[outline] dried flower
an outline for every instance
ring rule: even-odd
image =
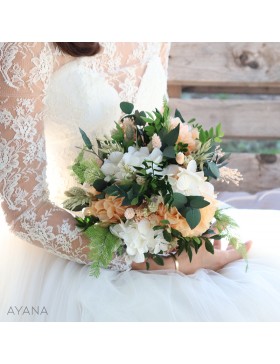
[[[133,219],[134,215],[135,217],[135,212],[133,208],[127,208],[125,211],[125,215],[124,213],[125,218],[129,220],[132,219]]]
[[[179,152],[176,156],[176,162],[181,165],[184,163],[185,156],[184,155],[182,152]]]
[[[225,167],[220,168],[220,176],[219,180],[223,181],[221,182],[225,182],[228,184],[231,182],[235,184],[237,186],[239,186],[239,182],[243,180],[242,174],[236,169],[232,169],[224,166]]]
[[[89,214],[91,210],[91,215],[98,217],[100,221],[108,223],[116,223],[120,221],[124,216],[126,208],[126,207],[122,205],[123,198],[117,198],[113,196],[106,196],[105,198],[100,200],[94,201],[92,201],[92,205],[85,212]]]
[[[160,137],[156,134],[155,133],[152,137],[152,144],[153,148],[161,148],[162,144]]]

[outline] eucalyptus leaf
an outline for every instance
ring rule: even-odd
[[[108,183],[102,179],[98,179],[94,181],[93,186],[98,192],[102,192],[108,185]]]
[[[131,114],[133,112],[134,106],[132,103],[126,102],[121,102],[120,105],[121,110],[126,114]]]
[[[188,199],[189,199],[189,203],[190,207],[200,209],[205,207],[209,205],[210,203],[203,198],[205,197],[199,196],[189,196]]]
[[[199,209],[191,208],[189,206],[186,210],[186,212],[185,217],[189,225],[192,230],[200,223],[201,218],[201,214]]]
[[[179,135],[180,125],[179,123],[177,126],[164,136],[163,141],[163,143],[169,146],[174,146],[177,140]]]
[[[182,116],[179,110],[177,108],[175,111],[175,116],[174,114],[175,119],[177,117],[179,117],[182,123],[185,123],[185,121]]]
[[[164,264],[164,261],[162,257],[158,255],[153,255],[152,258],[156,264],[157,264],[161,266],[165,265]]]
[[[214,254],[214,247],[212,243],[211,243],[209,239],[206,239],[205,242],[205,246],[207,251],[213,254]]]
[[[176,156],[175,149],[174,151],[174,146],[167,146],[163,151],[163,156],[168,157],[166,158],[174,159]]]
[[[173,193],[173,200],[172,205],[176,207],[179,210],[184,207],[187,203],[188,202],[188,198],[184,195],[176,192],[177,193]]]
[[[79,130],[82,136],[84,142],[88,149],[92,150],[93,149],[93,145],[92,144],[86,133],[80,128],[79,129]]]

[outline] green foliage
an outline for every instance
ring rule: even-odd
[[[133,205],[137,205],[137,204],[142,202],[143,198],[143,196],[141,196],[140,191],[143,190],[143,187],[139,185],[134,181],[133,182],[129,184],[117,185],[115,184],[110,186],[105,189],[106,194],[117,197],[124,198],[122,204],[124,206]]]
[[[82,188],[76,187],[74,187],[64,193],[69,198],[63,202],[63,207],[66,209],[74,211],[79,211],[83,209],[84,207],[89,206],[90,200],[90,198]]]
[[[172,196],[171,201],[171,205],[176,207],[180,213],[181,215],[185,217],[191,229],[193,229],[200,223],[201,217],[200,209],[201,209],[209,205],[209,202],[205,200],[203,196],[189,196],[187,197],[180,193],[173,193]]]
[[[104,177],[104,175],[100,169],[95,159],[91,158],[92,159],[85,159],[84,156],[84,150],[82,150],[79,154],[77,158],[75,159],[74,163],[71,167],[79,182],[82,184],[85,182],[91,184],[93,183],[95,179],[102,178]]]
[[[134,106],[132,103],[126,102],[121,102],[120,105],[121,110],[126,114],[131,114],[133,112]]]
[[[123,143],[124,139],[124,132],[120,125],[119,124],[115,122],[116,128],[117,129],[114,129],[111,135],[111,138],[118,143]]]
[[[245,260],[247,265],[246,270],[248,268],[247,251],[245,245],[238,236],[236,231],[239,226],[238,225],[234,219],[228,215],[224,213],[222,209],[220,209],[215,212],[215,216],[214,216],[216,220],[215,226],[221,235],[227,239],[230,245],[232,245],[241,255]]]
[[[200,222],[201,218],[201,214],[199,209],[188,207],[186,207],[185,210],[185,217],[191,229],[194,229]]]
[[[89,138],[85,132],[80,128],[79,129],[81,134],[84,142],[88,149],[92,150],[93,148],[93,146]]]
[[[108,181],[107,183],[104,179],[96,179],[93,184],[93,186],[98,192],[102,192],[108,185]]]
[[[178,125],[164,136],[162,140],[163,146],[173,146],[173,149],[179,135],[180,125],[179,123]]]
[[[219,169],[216,164],[212,161],[206,161],[203,169],[205,177],[207,177],[208,179],[215,178],[213,179],[218,179],[220,175]]]
[[[216,126],[215,130],[213,127],[208,130],[210,131],[204,130],[200,125],[199,139],[202,143],[206,143],[208,140],[212,140],[212,141],[217,143],[221,142],[222,138],[224,135],[221,128],[221,123],[220,123]]]
[[[92,261],[90,274],[96,277],[100,276],[100,269],[108,267],[113,258],[114,254],[121,244],[121,240],[110,232],[109,228],[103,227],[97,224],[90,226],[85,232],[85,235],[89,238],[90,242],[89,247],[90,251],[87,257]]]
[[[87,216],[83,218],[81,217],[75,217],[75,219],[77,222],[77,227],[81,228],[84,231],[93,225],[97,222],[99,221],[99,219],[93,216]]]
[[[185,123],[185,121],[180,112],[177,108],[175,111],[175,116],[174,114],[175,119],[177,117],[179,117],[182,123]]]

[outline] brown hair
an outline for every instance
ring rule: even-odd
[[[70,55],[74,57],[91,56],[95,55],[96,54],[100,51],[100,44],[97,42],[54,42],[54,44],[58,46],[60,50],[61,50],[65,53]]]

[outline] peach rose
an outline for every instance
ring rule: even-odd
[[[199,133],[197,128],[192,129],[189,125],[182,123],[180,119],[177,116],[176,118],[172,118],[170,122],[171,124],[171,129],[174,129],[178,124],[180,125],[179,134],[178,138],[176,143],[182,142],[183,143],[187,143],[188,145],[188,151],[191,152],[196,149],[196,141],[199,137]]]
[[[127,206],[122,206],[122,204],[123,198],[117,198],[114,196],[106,196],[104,199],[93,201],[91,206],[87,208],[86,214],[87,213],[88,215],[91,211],[91,215],[98,217],[102,222],[111,223],[116,223],[120,221],[124,216]]]
[[[200,210],[201,216],[201,220],[199,224],[192,230],[186,220],[179,212],[176,207],[173,207],[168,211],[167,207],[162,204],[161,203],[159,207],[156,215],[157,219],[157,222],[159,225],[161,220],[169,220],[171,227],[181,232],[184,237],[188,237],[199,236],[205,232],[209,227],[212,221],[217,208],[217,201],[208,197],[204,199],[206,199],[211,204],[201,209]]]

